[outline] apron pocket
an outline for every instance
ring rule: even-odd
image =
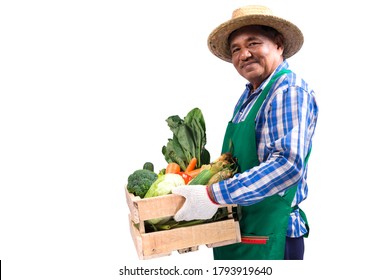
[[[267,236],[241,236],[241,243],[246,244],[267,244],[269,237]]]
[[[243,236],[244,238],[240,244],[241,248],[237,251],[243,255],[243,259],[254,260],[280,260],[284,259],[285,234],[271,234],[267,236]]]

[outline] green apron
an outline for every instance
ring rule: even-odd
[[[284,259],[284,254],[287,228],[290,214],[295,208],[290,207],[296,192],[297,186],[293,186],[286,191],[284,197],[276,194],[250,206],[238,206],[239,220],[241,234],[242,238],[240,243],[217,247],[213,249],[215,260],[273,260]],[[222,153],[227,152],[232,152],[237,159],[239,167],[239,173],[259,165],[256,143],[255,126],[255,118],[271,87],[280,76],[291,71],[289,70],[281,70],[271,79],[258,98],[243,122],[237,123],[230,121],[227,127],[223,144]],[[303,211],[301,216],[305,219]]]

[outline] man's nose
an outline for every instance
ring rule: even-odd
[[[240,59],[243,60],[245,60],[252,56],[251,52],[248,49],[244,48],[241,51],[240,55]]]

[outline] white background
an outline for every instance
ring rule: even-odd
[[[244,262],[238,265],[273,266],[272,279],[354,276],[373,277],[387,275],[384,258],[389,253],[387,204],[388,172],[387,103],[388,30],[389,22],[384,1],[238,1],[227,0],[197,1],[69,1],[1,1],[0,8],[0,236],[0,255],[3,279],[131,279],[118,274],[120,268],[152,267],[211,268],[216,265],[230,265],[234,263],[212,261],[211,250],[201,245],[198,251],[180,255],[176,251],[168,257],[147,261],[138,260],[129,230],[124,189],[128,175],[147,161],[152,161],[159,170],[166,165],[160,150],[171,134],[164,120],[171,115],[183,116],[194,107],[201,107],[206,121],[208,142],[207,147],[214,158],[219,153],[226,124],[245,83],[231,65],[214,57],[207,48],[207,36],[217,25],[230,18],[232,10],[243,5],[257,3],[268,5],[276,13],[296,23],[304,33],[305,43],[300,52],[289,60],[292,69],[305,78],[316,91],[320,112],[309,169],[309,196],[302,206],[310,219],[311,233],[306,242],[305,262]]]

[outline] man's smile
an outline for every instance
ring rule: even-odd
[[[257,61],[253,60],[246,62],[240,65],[240,68],[243,69],[249,67],[254,64],[257,64]]]

